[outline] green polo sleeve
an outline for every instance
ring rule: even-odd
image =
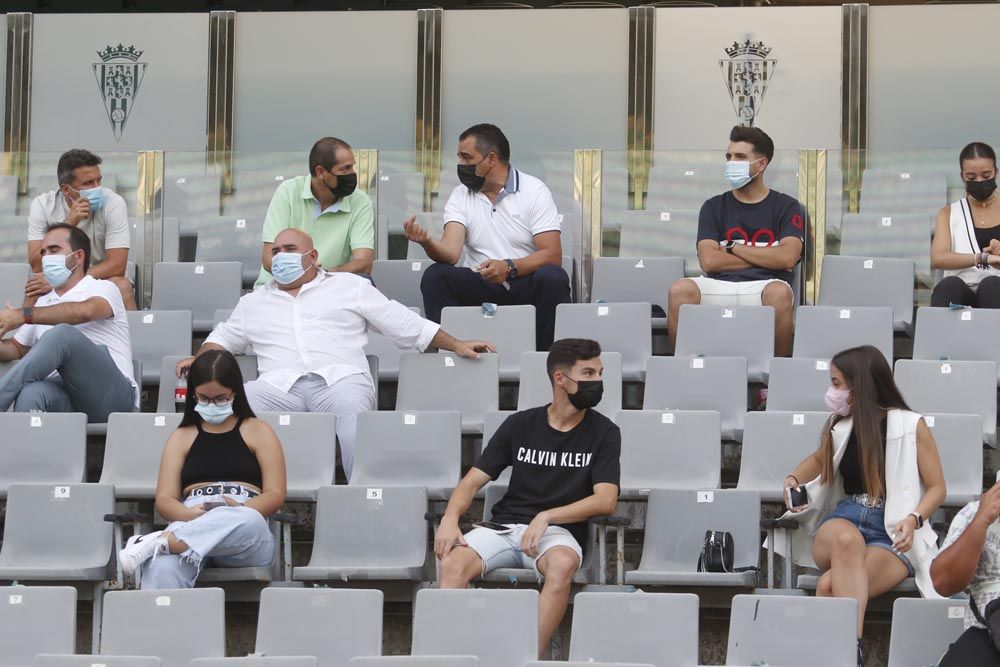
[[[349,236],[350,247],[352,251],[361,248],[374,249],[374,212],[371,199],[365,192],[363,197],[359,197],[357,202],[352,202],[352,215]]]
[[[263,227],[262,243],[272,243],[279,232],[291,226],[292,199],[295,195],[297,179],[291,179],[283,182],[275,191],[268,207]]]

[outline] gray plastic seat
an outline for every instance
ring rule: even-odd
[[[888,660],[888,667],[912,667],[918,665],[935,665],[964,630],[965,602],[958,600],[945,599],[899,598],[893,602],[892,619]]]
[[[38,654],[72,654],[76,648],[77,606],[77,590],[72,587],[46,586],[0,586],[0,667],[23,667],[31,664]]]
[[[353,658],[349,663],[350,667],[479,667],[480,663],[478,657],[474,656],[385,656],[383,657],[363,657]]]
[[[623,257],[681,257],[685,262],[685,276],[696,276],[701,274],[700,263],[697,256],[697,232],[700,202],[695,208],[680,210],[663,210],[651,208],[643,211],[638,210],[616,212],[608,221],[610,227],[620,226],[620,236],[619,255]],[[661,287],[665,294],[670,285],[665,285]]]
[[[660,667],[695,667],[698,663],[699,598],[695,594],[583,592],[574,597],[571,640],[569,659],[584,662],[610,660],[626,663],[642,663]]]
[[[892,309],[894,330],[913,335],[914,263],[910,259],[887,259],[870,255],[856,256],[825,255],[823,264],[818,305],[842,307],[888,307]]]
[[[894,374],[896,383],[911,409],[919,413],[973,414],[982,417],[983,441],[991,447],[996,447],[997,422],[996,363],[989,361],[937,361],[900,359],[896,362]]]
[[[456,590],[424,589],[417,592],[415,603],[411,655],[477,655],[482,667],[512,667],[538,658],[538,592],[534,590],[465,589]],[[503,641],[498,641],[498,628],[504,628]]]
[[[196,588],[182,590],[112,591],[105,594],[102,636],[100,649],[102,655],[152,655],[161,658],[163,667],[187,667],[193,658],[220,658],[225,656],[224,591],[219,588]]]
[[[833,306],[802,306],[797,310],[793,356],[820,359],[829,359],[843,350],[863,345],[871,345],[879,349],[891,364],[893,357],[893,313],[889,307],[856,307],[844,308]]]
[[[399,373],[399,360],[402,355],[408,353],[421,353],[417,348],[399,348],[394,342],[374,328],[368,327],[367,332],[368,341],[365,346],[366,355],[370,355],[378,358],[378,370],[377,377],[381,380],[397,381]],[[417,313],[421,311],[413,306],[408,308]]]
[[[774,354],[774,342],[775,320],[774,309],[769,306],[729,306],[685,304],[679,309],[677,337],[674,355],[678,357],[713,356],[744,357],[747,361],[748,379],[753,382],[767,382],[770,364]]]
[[[159,364],[160,371],[159,386],[156,411],[160,413],[168,413],[176,411],[182,411],[182,407],[175,403],[175,390],[178,384],[178,379],[176,375],[176,364],[191,355],[184,356],[165,356]],[[244,383],[257,379],[258,375],[257,366],[257,357],[253,355],[235,355],[237,361],[240,368]],[[186,380],[182,381],[186,388]]]
[[[287,483],[286,500],[297,502],[315,502],[319,488],[334,483],[336,466],[336,416],[331,413],[292,413],[266,412],[256,415],[272,427],[284,449]]]
[[[646,359],[652,354],[652,337],[650,327],[650,317],[651,307],[649,303],[565,304],[557,305],[554,339],[573,338],[586,338],[595,340],[600,343],[603,352],[619,352],[622,356],[622,376],[625,381],[641,381],[644,375]]]
[[[112,553],[113,537],[113,524],[104,521],[104,516],[115,511],[113,489],[109,485],[91,484],[12,484],[8,489],[3,541],[0,551],[0,581],[99,581],[107,578]]]
[[[163,211],[168,215],[194,220],[218,214],[221,206],[222,192],[222,173],[190,173],[172,172],[168,167],[163,182]]]
[[[553,388],[546,369],[547,352],[527,352],[522,355],[517,407],[519,411],[550,404],[553,396]],[[601,402],[594,409],[611,419],[622,407],[622,353],[602,350],[601,357],[603,368],[604,391]]]
[[[34,658],[33,667],[160,667],[162,662],[159,658],[150,656],[111,656],[89,655],[71,655],[39,654]]]
[[[811,667],[843,667],[856,664],[857,620],[857,601],[851,598],[821,598],[798,596],[764,595],[736,595],[732,601],[726,664],[742,666],[756,664],[785,665],[807,665]]]
[[[154,267],[151,310],[191,310],[193,331],[204,332],[213,329],[215,310],[234,307],[240,298],[242,282],[240,262],[188,262],[180,263],[158,262]]]
[[[667,294],[670,284],[685,276],[685,265],[683,257],[648,257],[644,254],[637,257],[596,257],[593,261],[593,274],[591,292],[591,302],[649,302],[652,306],[654,328],[666,326]]]
[[[760,498],[756,492],[737,490],[706,490],[694,491],[652,490],[649,495],[644,544],[639,569],[625,573],[625,583],[640,586],[711,586],[752,588],[757,584],[754,572],[696,572],[706,530],[732,532],[734,544],[734,568],[753,567],[758,565],[760,536]]]
[[[420,581],[427,551],[427,523],[424,516],[427,510],[427,495],[423,487],[388,487],[326,486],[319,489],[316,511],[316,529],[311,557],[308,565],[294,568],[293,579],[297,581],[365,581],[398,580]]]
[[[499,395],[498,358],[496,354],[481,354],[479,359],[467,359],[452,353],[432,354],[403,354],[400,358],[400,368],[396,404],[396,409],[400,411],[439,410],[459,410],[462,415],[462,427],[464,433],[481,433],[485,412],[498,409]]]
[[[165,443],[180,423],[182,414],[172,412],[163,414],[137,413],[112,413],[109,417],[103,467],[99,483],[114,486],[116,498],[145,499],[154,497],[160,460]]]
[[[487,316],[483,311],[481,306],[446,307],[442,310],[441,327],[456,338],[462,340],[482,340],[492,342],[497,348],[500,381],[518,381],[522,353],[536,350],[535,306],[531,305],[497,306],[495,315]]]
[[[930,360],[992,361],[1000,366],[1000,352],[992,342],[1000,328],[1000,311],[983,308],[967,308],[957,309],[934,307],[922,307],[917,310],[917,319],[912,358]]]
[[[0,175],[0,215],[5,215],[14,216],[16,211],[17,196],[18,178],[16,175]]]
[[[319,663],[315,656],[267,656],[251,655],[243,657],[215,658],[197,658],[191,661],[190,667],[319,667]]]
[[[718,411],[694,411],[624,410],[617,413],[614,420],[621,430],[621,494],[623,498],[645,497],[653,489],[690,489],[719,488],[721,480],[721,462],[720,417]]]
[[[0,413],[0,431],[3,435],[3,444],[0,448],[0,499],[5,496],[10,485],[16,483],[44,483],[53,484],[79,483],[84,481],[86,469],[86,415],[81,413],[12,413]]]
[[[904,213],[917,212],[934,214],[947,203],[947,183],[944,169],[898,165],[884,165],[866,169],[862,175],[860,199],[860,210],[864,212],[881,211],[895,211]]]
[[[31,274],[30,264],[24,263],[0,263],[0,305],[5,306],[8,302],[16,307],[23,303],[25,285]]]
[[[221,309],[217,309],[214,313],[213,318],[214,324],[213,326],[225,321],[229,319],[234,309],[232,308],[225,308]]]
[[[232,216],[200,218],[196,221],[197,239],[195,261],[201,263],[238,261],[242,267],[242,285],[253,285],[260,274],[263,249],[262,237],[263,221],[260,217]]]
[[[647,207],[653,209],[682,207],[697,209],[707,199],[720,193],[725,187],[717,157],[710,154],[676,153],[671,152],[664,155],[656,155],[656,165],[650,168],[648,176],[648,188]]]
[[[715,410],[721,415],[721,435],[724,440],[742,440],[745,416],[747,408],[747,361],[741,357],[688,358],[684,357],[650,357],[647,367],[643,410]]]
[[[766,410],[807,412],[812,411],[827,411],[825,400],[826,391],[831,385],[828,359],[795,358],[777,357],[772,359],[769,380]]]
[[[369,411],[358,414],[355,461],[350,480],[352,486],[424,486],[431,500],[446,500],[461,477],[461,414],[456,411]]]
[[[127,311],[133,358],[140,361],[143,365],[142,384],[147,385],[159,383],[161,362],[164,356],[190,356],[192,347],[192,313],[186,309],[174,311]]]
[[[886,206],[864,209],[859,213],[844,213],[841,219],[841,254],[854,257],[872,257],[913,261],[916,276],[923,284],[932,284],[932,272],[929,254],[934,213],[947,202],[943,201],[933,212],[921,213],[907,212]]]
[[[422,293],[420,287],[423,274],[434,262],[430,260],[407,260],[376,260],[373,265],[372,272],[372,279],[375,286],[388,297],[408,307],[416,308],[418,313],[422,315],[424,306]]]
[[[175,262],[180,261],[180,220],[176,217],[163,217],[161,229],[162,229],[161,261],[168,262]],[[142,264],[138,254],[147,250],[152,250],[154,242],[139,233],[139,226],[146,224],[142,218],[130,217],[128,221],[130,230],[130,248],[129,259],[137,264]],[[139,243],[140,238],[144,241]]]
[[[979,497],[983,487],[983,454],[982,419],[979,415],[948,414],[924,414],[924,421],[933,435],[939,451],[947,489],[944,505],[961,507]]]
[[[382,214],[387,216],[388,230],[397,233],[401,233],[404,220],[412,214],[423,210],[424,187],[425,177],[423,173],[417,172],[395,172],[379,169],[378,198],[378,209]]]
[[[746,413],[739,478],[737,488],[743,490],[756,491],[764,502],[784,502],[783,489],[784,478],[807,456],[819,447],[821,433],[830,416],[828,412],[755,411]]]
[[[376,656],[381,654],[382,644],[383,594],[380,590],[363,590],[307,588],[268,588],[261,591],[259,616],[257,626],[255,653],[262,655],[285,656],[315,656],[319,667],[347,667],[351,659],[358,656]]]

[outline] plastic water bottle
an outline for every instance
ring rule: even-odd
[[[177,380],[174,394],[175,408],[175,412],[184,412],[185,408],[187,393],[187,383],[186,378],[182,377]]]

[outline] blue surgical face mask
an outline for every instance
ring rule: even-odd
[[[727,161],[725,168],[725,176],[732,188],[737,189],[742,188],[760,173],[750,176],[750,165],[761,160],[759,159],[752,162],[743,160],[739,161]]]
[[[68,255],[55,255],[51,254],[42,256],[42,267],[44,276],[49,285],[57,289],[63,285],[70,278],[74,269],[67,268],[66,263]]]
[[[199,414],[205,422],[214,425],[220,425],[229,417],[233,414],[233,402],[229,401],[224,405],[220,406],[213,403],[205,405],[196,402],[194,408]]]
[[[272,257],[271,273],[277,282],[283,285],[287,285],[293,283],[303,276],[305,272],[301,259],[305,253],[279,252]]]
[[[80,190],[76,190],[70,187],[70,189],[77,193],[83,198],[87,199],[90,205],[92,214],[95,213],[102,207],[104,198],[102,186]]]

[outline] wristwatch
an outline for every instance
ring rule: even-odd
[[[724,248],[726,253],[732,254],[733,252],[733,248],[735,244],[735,241],[730,240],[725,242]]]
[[[505,261],[508,266],[508,271],[507,278],[509,279],[517,277],[517,269],[513,260],[511,259],[505,259]]]
[[[913,512],[908,516],[913,516],[916,520],[917,524],[916,528],[919,529],[923,527],[924,523],[924,518],[917,512]]]
[[[33,307],[26,307],[22,309],[22,316],[25,324],[33,324]]]

